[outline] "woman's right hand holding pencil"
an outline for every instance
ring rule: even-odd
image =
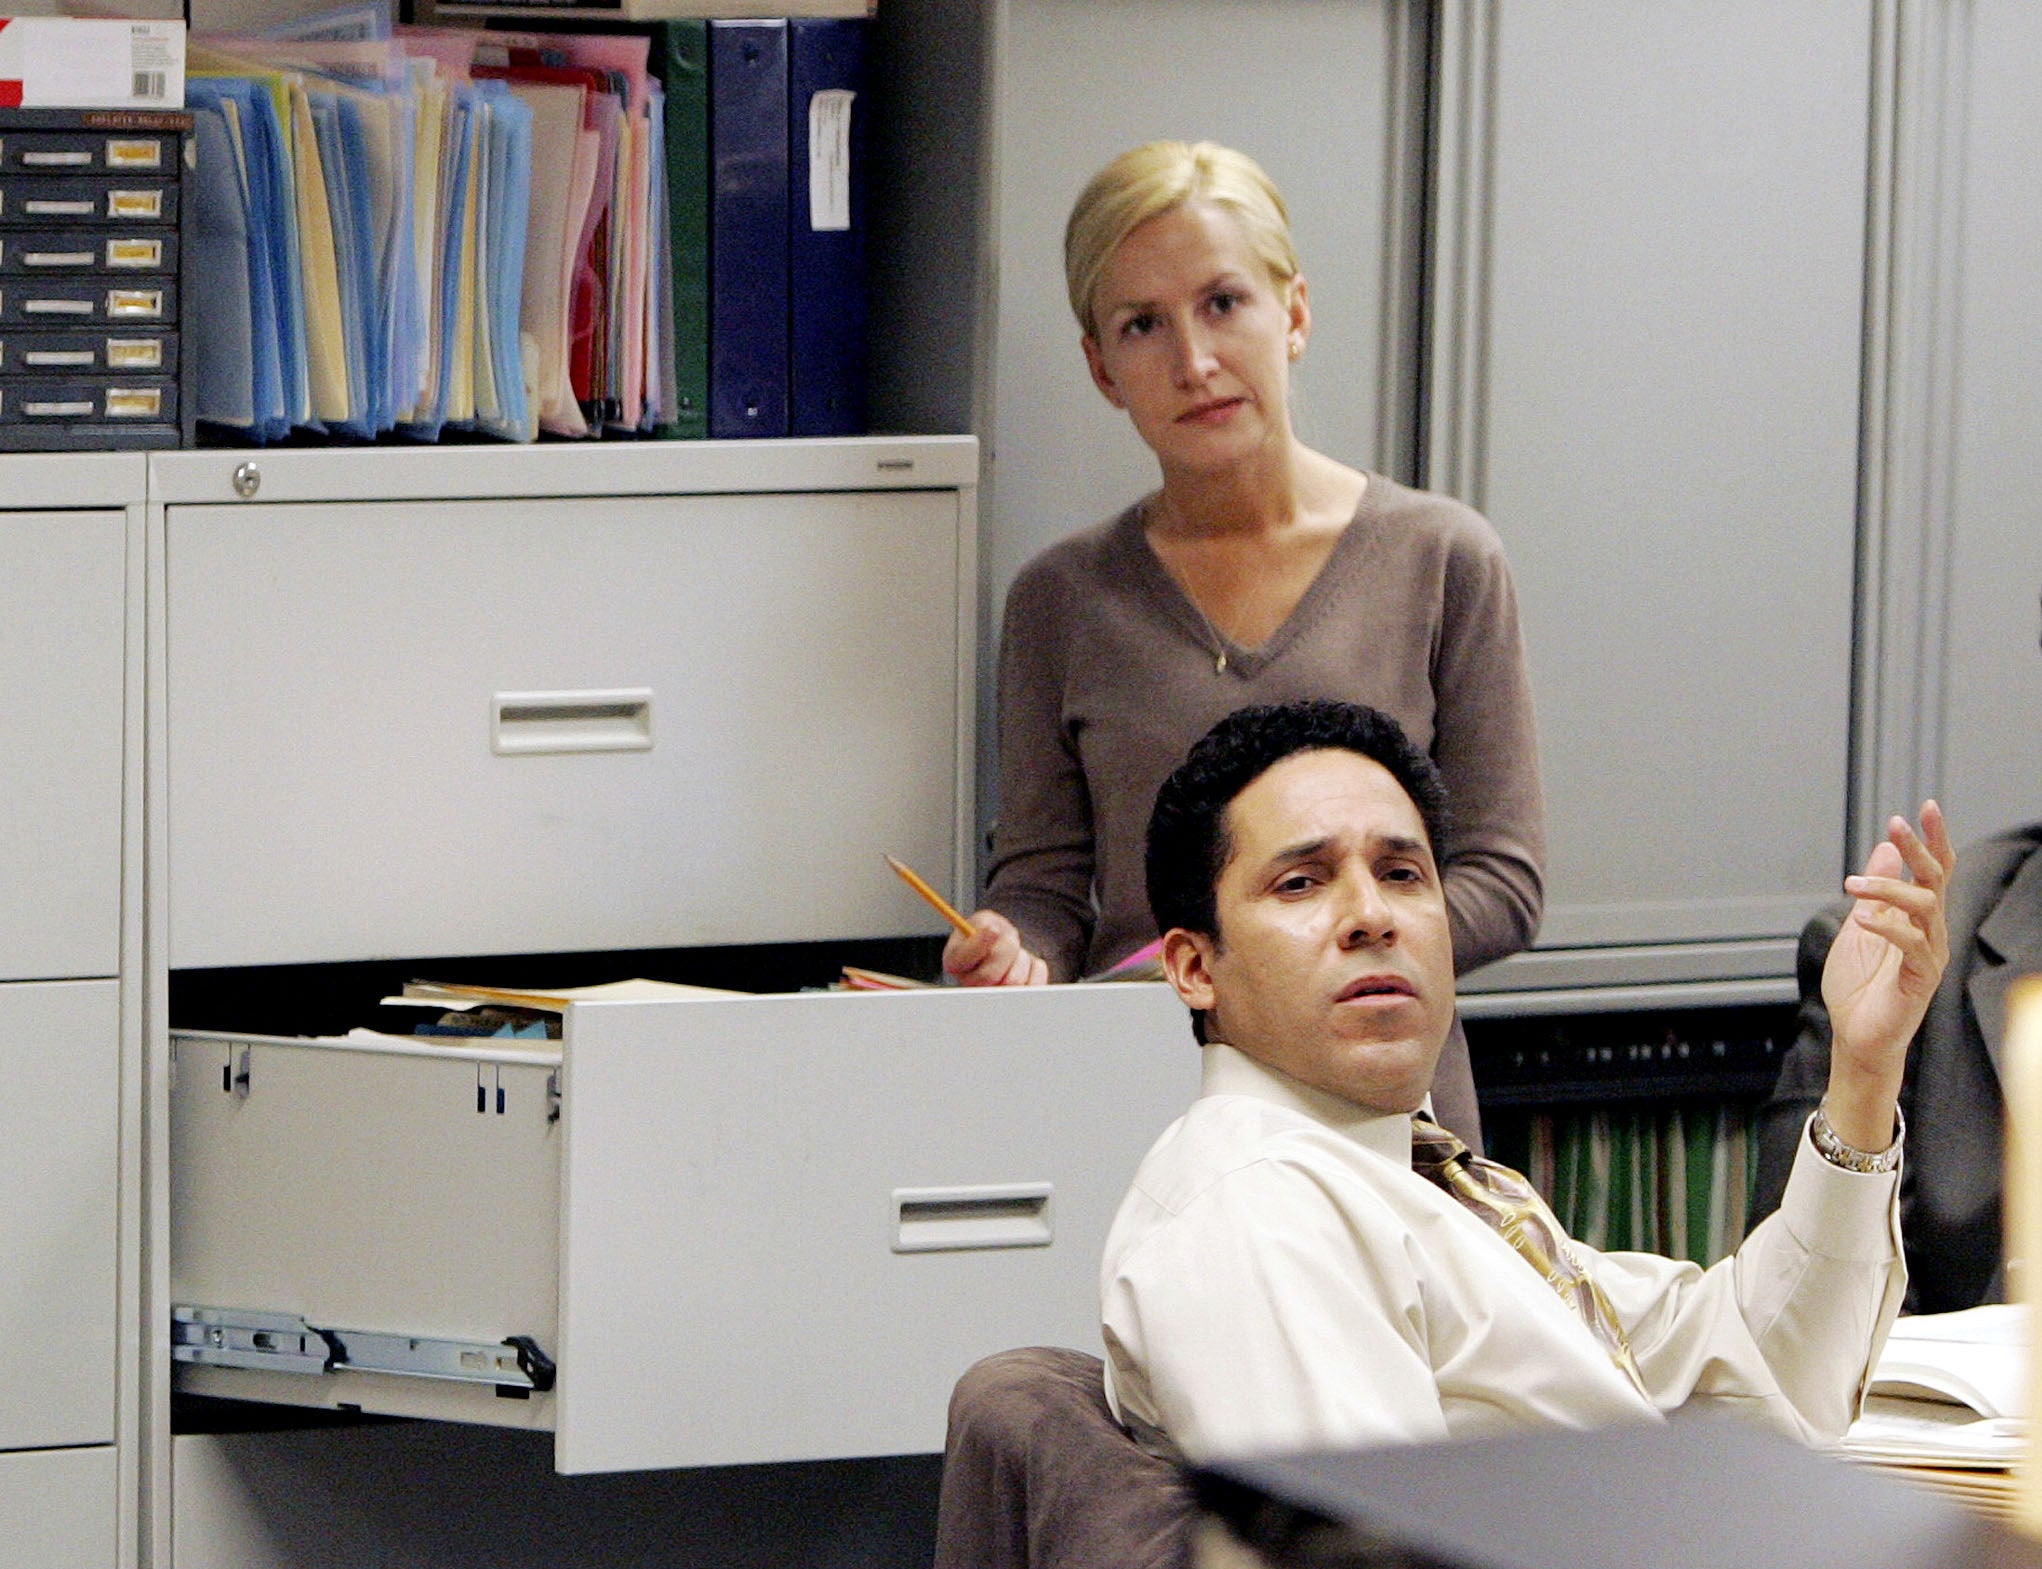
[[[1050,980],[1046,961],[1027,950],[1016,927],[1006,917],[989,910],[980,910],[970,917],[971,935],[953,931],[943,951],[943,971],[963,986],[1044,985]]]

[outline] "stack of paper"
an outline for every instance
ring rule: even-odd
[[[2026,1310],[2023,1305],[1994,1304],[1955,1313],[1901,1318],[1895,1325],[1868,1387],[1864,1413],[1845,1436],[1844,1449],[1849,1456],[1924,1482],[1996,1515],[2011,1515],[2012,1469],[2023,1447]]]
[[[421,1036],[434,1037],[437,1044],[496,1043],[505,1040],[557,1041],[563,1037],[562,1017],[571,1003],[590,1001],[669,1001],[679,998],[723,998],[747,995],[727,989],[639,978],[580,986],[527,988],[418,980],[407,982],[401,995],[382,997],[382,1007],[414,1010],[411,1022],[391,1029],[391,1018],[348,1030],[347,1037],[356,1040],[408,1039]]]
[[[400,996],[383,998],[385,1005],[415,1005],[452,1009],[498,1005],[557,1012],[576,1001],[663,1001],[686,997],[733,997],[747,994],[730,989],[641,978],[571,987],[515,988],[423,980],[407,982]]]

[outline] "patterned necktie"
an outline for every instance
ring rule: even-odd
[[[1514,1170],[1473,1154],[1457,1135],[1416,1115],[1412,1120],[1412,1169],[1432,1181],[1499,1233],[1580,1316],[1592,1334],[1641,1394],[1647,1393],[1634,1357],[1613,1308],[1597,1282],[1582,1267],[1552,1212],[1528,1180]]]

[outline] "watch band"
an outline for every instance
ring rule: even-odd
[[[1809,1136],[1818,1153],[1831,1164],[1848,1171],[1864,1174],[1884,1174],[1893,1172],[1899,1165],[1905,1133],[1904,1117],[1896,1105],[1895,1112],[1895,1136],[1890,1145],[1882,1151],[1870,1152],[1845,1143],[1834,1130],[1822,1105],[1818,1105],[1809,1122]]]

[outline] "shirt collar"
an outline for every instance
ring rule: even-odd
[[[1411,1115],[1371,1111],[1291,1077],[1223,1043],[1213,1042],[1203,1047],[1202,1096],[1243,1095],[1288,1108],[1390,1160],[1409,1167],[1411,1146]]]

